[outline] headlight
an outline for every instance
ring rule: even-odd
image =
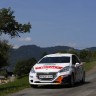
[[[70,67],[71,66],[67,66],[65,67],[58,72],[64,72],[69,71]]]
[[[30,72],[33,73],[35,73],[35,71],[33,67]]]

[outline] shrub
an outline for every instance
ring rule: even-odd
[[[21,76],[28,74],[31,69],[36,62],[36,59],[35,58],[31,58],[31,59],[20,61],[16,64],[14,72],[16,75],[20,77]]]

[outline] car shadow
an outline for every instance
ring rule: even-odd
[[[86,85],[86,84],[93,83],[91,82],[87,81],[84,83],[77,83],[73,86],[70,86],[66,84],[67,85],[46,85],[37,87],[36,89],[60,89],[69,88],[73,88]]]
[[[76,83],[74,87],[82,86],[92,83],[92,82],[87,81],[83,83]]]
[[[60,89],[64,88],[64,85],[46,85],[42,86],[39,86],[38,89]]]

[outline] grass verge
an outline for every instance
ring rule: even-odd
[[[24,77],[20,79],[17,79],[17,80],[13,82],[8,82],[10,83],[0,85],[0,96],[5,96],[9,94],[10,93],[16,92],[25,88],[29,87],[28,78],[28,76]]]
[[[88,71],[92,69],[92,67],[93,69],[95,65],[96,67],[96,61],[92,61],[92,62],[85,63],[84,66],[86,71]]]

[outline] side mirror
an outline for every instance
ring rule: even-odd
[[[75,67],[79,66],[80,64],[77,62],[75,65]]]

